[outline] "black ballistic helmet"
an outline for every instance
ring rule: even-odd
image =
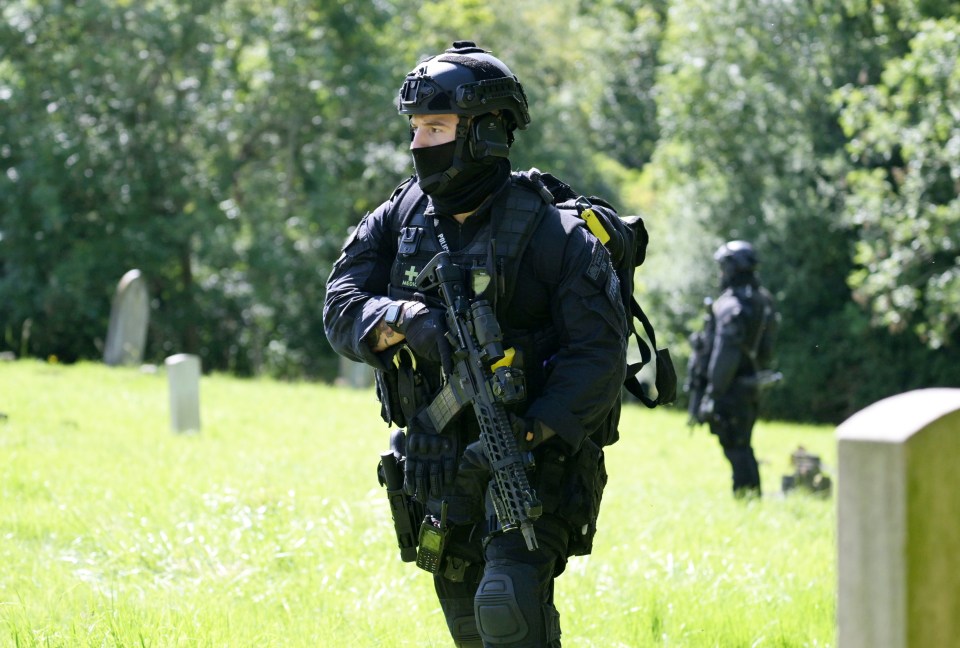
[[[508,133],[518,128],[525,129],[530,122],[527,99],[519,80],[504,63],[471,41],[456,41],[451,48],[418,64],[406,77],[399,93],[398,110],[401,115],[432,114],[456,114],[472,118],[499,110]]]
[[[714,258],[725,270],[729,269],[730,274],[736,274],[754,271],[759,262],[758,257],[752,245],[748,242],[740,240],[733,240],[721,245],[715,253]]]

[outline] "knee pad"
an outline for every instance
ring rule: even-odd
[[[473,589],[469,584],[451,582],[440,576],[435,576],[434,581],[438,597],[451,637],[458,648],[482,648],[482,642],[477,627],[473,603],[474,595]]]
[[[524,642],[523,645],[545,645],[547,639],[552,633],[546,622],[543,597],[539,589],[537,571],[534,567],[520,564],[503,565],[492,569],[488,563],[488,571],[480,582],[474,599],[475,615],[479,634],[486,643],[494,645],[512,645],[517,642]]]
[[[475,618],[473,614],[467,616],[462,616],[451,619],[447,623],[456,648],[483,648],[483,643],[478,632]]]
[[[475,615],[480,635],[490,643],[502,643],[519,641],[527,637],[530,628],[520,605],[513,578],[509,574],[501,573],[487,576],[482,580],[475,597]]]

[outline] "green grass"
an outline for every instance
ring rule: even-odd
[[[451,645],[427,574],[399,560],[385,498],[375,479],[376,456],[385,448],[389,430],[380,420],[374,394],[318,385],[204,376],[201,382],[201,433],[182,436],[169,431],[167,375],[86,363],[68,367],[21,360],[0,367],[0,489],[0,646],[227,646],[418,647]],[[626,406],[620,442],[607,450],[610,475],[593,556],[572,559],[556,591],[566,647],[821,647],[835,644],[835,502],[802,495],[776,496],[782,474],[790,472],[789,453],[801,443],[834,466],[836,451],[832,428],[760,422],[754,435],[767,497],[753,502],[734,501],[729,494],[729,469],[716,442],[702,427],[690,434],[682,412]]]

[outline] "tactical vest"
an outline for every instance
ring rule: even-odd
[[[738,368],[737,375],[746,375],[756,373],[760,368],[758,361],[758,351],[769,321],[773,316],[772,308],[762,294],[759,286],[748,283],[729,287],[718,299],[716,303],[721,304],[727,294],[738,302],[741,309],[738,318],[744,328],[744,335],[741,350],[746,360]]]
[[[397,249],[390,273],[388,295],[391,299],[410,300],[417,292],[416,279],[421,270],[441,251],[447,251],[455,265],[463,271],[465,284],[472,293],[471,298],[483,298],[491,303],[501,322],[506,321],[503,314],[508,307],[517,278],[516,268],[522,253],[547,209],[551,209],[552,195],[542,193],[520,175],[511,175],[510,185],[496,195],[490,206],[490,216],[470,242],[461,250],[446,250],[438,236],[436,216],[428,206],[428,201],[413,179],[399,187],[395,193],[391,225],[396,236]],[[544,382],[543,361],[557,349],[557,335],[553,326],[536,330],[517,330],[502,326],[505,347],[516,349],[526,375],[528,402],[540,394]],[[438,295],[427,293],[424,297],[432,307],[441,307]],[[421,396],[418,406],[426,405]]]
[[[464,270],[466,284],[473,292],[472,296],[485,298],[493,304],[498,312],[508,304],[517,276],[508,270],[510,262],[519,258],[552,199],[550,193],[542,194],[519,175],[512,175],[509,185],[492,201],[490,217],[470,243],[463,249],[456,251],[447,250],[455,264]],[[392,220],[398,243],[397,251],[390,275],[389,296],[394,299],[409,299],[416,291],[416,277],[423,268],[436,254],[445,249],[437,235],[435,215],[428,211],[428,200],[412,180],[398,190],[396,214]]]

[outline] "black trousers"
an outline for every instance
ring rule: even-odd
[[[710,424],[711,433],[716,435],[732,470],[732,491],[738,496],[750,493],[761,494],[761,485],[758,464],[752,448],[752,431],[757,418],[758,400],[753,393],[725,398],[716,404],[715,418]]]
[[[534,523],[539,548],[529,551],[519,530],[495,534],[484,539],[477,533],[459,533],[451,541],[447,551],[466,556],[482,556],[475,568],[463,582],[453,582],[439,575],[435,577],[435,589],[455,645],[461,648],[476,648],[491,646],[499,648],[561,648],[559,614],[554,604],[554,581],[565,567],[569,527],[563,520],[551,515],[544,515]]]

